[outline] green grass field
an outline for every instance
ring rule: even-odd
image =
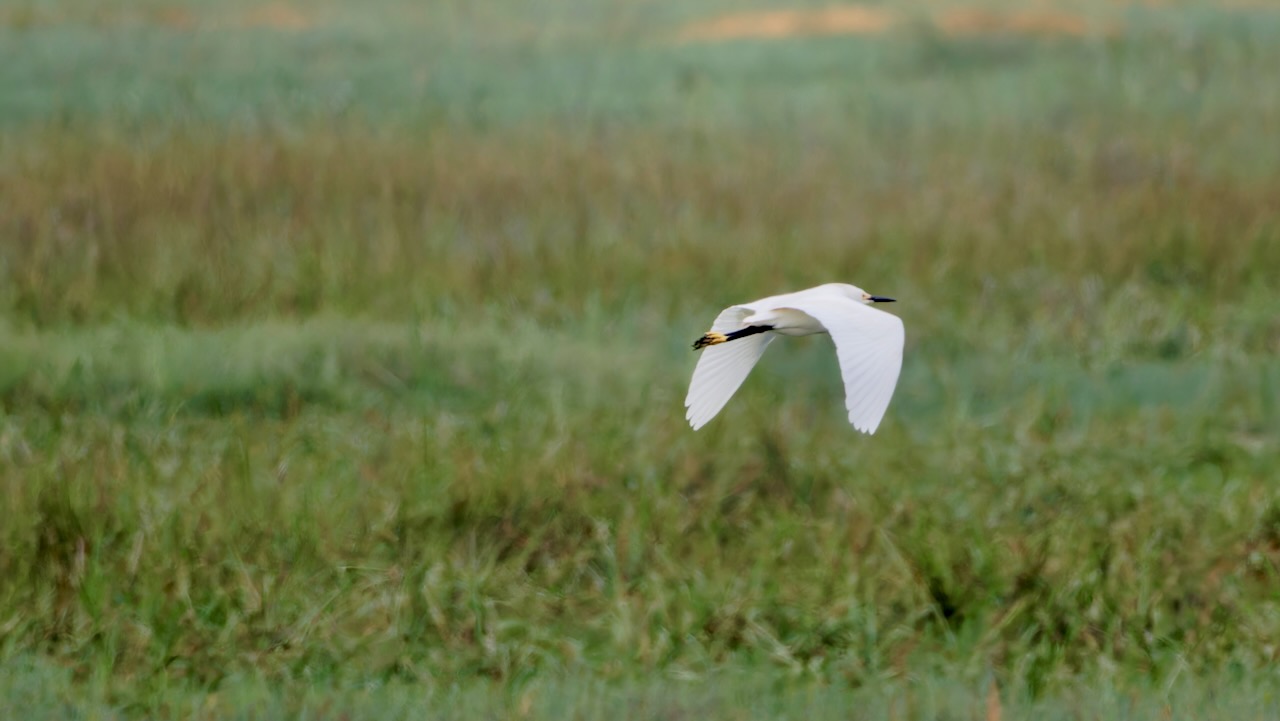
[[[21,0],[0,7],[0,718],[37,719],[504,718],[1265,719],[1280,715],[1280,89],[1280,13],[1261,5],[1091,3],[985,5],[982,32],[965,31],[950,0],[881,4],[892,26],[857,34],[697,40],[682,30],[725,14],[787,6],[720,2],[295,3]],[[681,405],[695,358],[688,348],[723,305],[832,280],[892,296],[909,333],[902,379],[880,432],[867,438],[846,424],[835,356],[824,337],[777,344],[719,418],[694,434]]]

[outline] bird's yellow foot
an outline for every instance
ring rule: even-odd
[[[712,331],[705,334],[693,343],[693,350],[699,350],[712,345],[723,343],[728,341],[728,337],[724,334]]]

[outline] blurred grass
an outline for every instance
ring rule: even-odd
[[[940,719],[1038,718],[1051,721],[1116,719],[1265,719],[1275,715],[1276,701],[1265,686],[1236,679],[1185,679],[1136,697],[1104,677],[1074,682],[1055,699],[1038,698],[1021,689],[1002,688],[988,678],[975,681],[949,676],[928,676],[909,683],[890,682],[873,688],[851,688],[841,685],[815,686],[798,695],[787,681],[756,671],[727,671],[714,674],[604,682],[585,678],[537,678],[514,684],[497,694],[487,684],[470,681],[448,687],[398,682],[319,688],[305,683],[274,686],[249,678],[236,678],[214,692],[166,693],[157,707],[160,715],[196,719],[218,719],[238,711],[241,718],[322,718],[417,719],[427,718],[638,719],[712,716],[733,719],[845,719],[853,711],[871,718]],[[100,688],[73,683],[65,672],[23,660],[13,666],[15,673],[0,677],[0,710],[17,710],[33,721],[74,717],[96,721],[126,717],[106,700]],[[1233,689],[1229,698],[1220,692],[1225,688]]]
[[[1262,8],[1078,6],[1114,34],[950,36],[929,22],[934,4],[903,5],[903,23],[884,36],[676,43],[681,26],[728,9],[728,4],[562,2],[519,6],[503,2],[379,6],[27,2],[0,11],[0,548],[0,708],[15,716],[403,716],[433,699],[492,715],[839,715],[852,702],[901,718],[990,717],[985,688],[999,682],[1008,718],[1265,717],[1274,713],[1280,555],[1277,268],[1280,264],[1280,87],[1265,81],[1280,59],[1280,17]],[[693,359],[686,346],[724,304],[834,279],[895,296],[909,333],[903,379],[881,432],[865,439],[843,422],[835,358],[823,338],[776,348],[712,426],[692,434],[679,407]]]

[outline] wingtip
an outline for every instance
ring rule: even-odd
[[[850,423],[856,430],[869,436],[874,435],[878,428],[879,422],[873,423],[861,423],[851,418]]]

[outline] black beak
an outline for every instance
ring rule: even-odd
[[[870,296],[869,299],[872,302],[877,303],[881,303],[896,302],[896,300],[892,298],[880,296]]]

